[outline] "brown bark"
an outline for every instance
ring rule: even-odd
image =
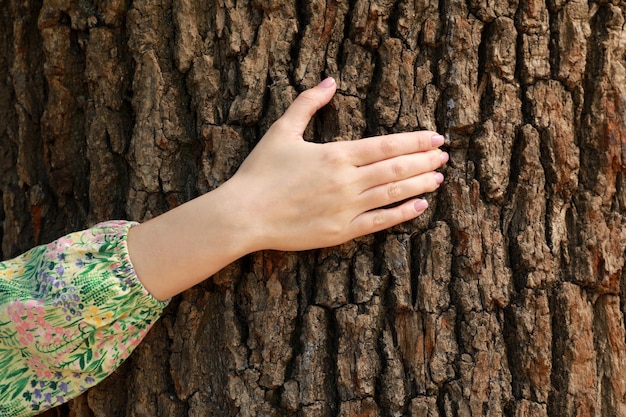
[[[622,1],[352,0],[270,1],[124,0],[36,1],[0,0],[0,173],[2,253],[5,258],[66,233],[112,217],[143,221],[215,187],[232,175],[253,145],[299,92],[329,75],[338,79],[338,95],[313,121],[306,136],[315,141],[354,140],[363,136],[416,129],[434,129],[446,134],[451,159],[445,171],[446,181],[438,193],[428,196],[432,208],[418,220],[337,247],[302,253],[267,252],[250,255],[174,300],[148,337],[122,368],[97,388],[47,415],[98,416],[462,416],[626,416],[626,301],[626,4]]]

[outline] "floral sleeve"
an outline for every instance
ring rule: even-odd
[[[17,258],[0,263],[0,416],[17,417],[34,415],[74,398],[109,375],[128,357],[160,315],[167,303],[156,300],[148,293],[137,278],[128,254],[126,242],[127,231],[135,224],[130,222],[114,221],[99,224],[90,229],[65,236],[47,245],[37,247]]]

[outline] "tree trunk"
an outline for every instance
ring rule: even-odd
[[[361,416],[496,417],[626,416],[626,91],[626,5],[625,1],[349,0],[133,0],[0,0],[0,173],[2,253],[5,258],[69,232],[115,217],[144,221],[219,185],[233,174],[250,149],[299,92],[332,75],[338,80],[338,94],[310,125],[307,139],[322,142],[427,128],[447,134],[450,157],[441,191],[429,196],[430,210],[413,222],[333,248],[299,253],[266,252],[250,255],[175,299],[134,355],[105,382],[47,416]]]

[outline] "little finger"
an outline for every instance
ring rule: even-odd
[[[423,213],[428,207],[427,201],[423,199],[412,199],[395,207],[366,211],[353,220],[351,226],[354,230],[354,237],[377,232],[394,226],[401,223],[414,219]]]

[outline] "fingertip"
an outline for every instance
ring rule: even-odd
[[[414,207],[415,211],[419,214],[423,213],[428,207],[429,206],[427,200],[423,199],[419,199],[414,202]]]
[[[445,143],[445,137],[439,134],[436,134],[431,137],[431,143],[433,147],[437,148],[441,146]]]
[[[325,79],[318,84],[318,87],[325,88],[330,88],[335,86],[336,84],[336,82],[334,78],[333,77],[329,77]]]
[[[290,128],[299,133],[303,133],[311,119],[317,111],[330,102],[336,91],[336,82],[334,78],[328,77],[322,81],[315,87],[306,90],[297,96],[285,112],[282,117]]]
[[[331,100],[334,95],[336,91],[337,85],[336,80],[332,77],[327,77],[318,84],[313,90],[318,90],[317,93],[320,97],[320,108],[327,104]]]

